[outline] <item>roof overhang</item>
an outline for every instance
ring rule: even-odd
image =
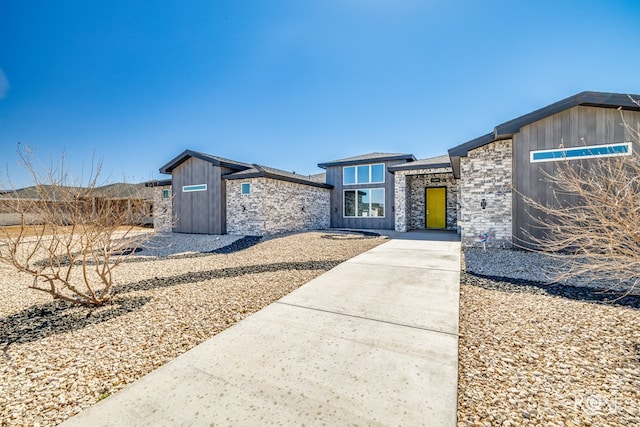
[[[145,187],[160,187],[169,186],[173,183],[171,179],[166,179],[164,180],[156,180],[148,181],[144,183]]]
[[[364,164],[378,163],[387,161],[404,160],[411,162],[417,159],[411,154],[404,154],[400,155],[381,157],[376,157],[348,160],[350,159],[339,160],[328,162],[318,164],[318,167],[325,169],[328,167]]]
[[[587,106],[603,108],[613,108],[640,111],[640,104],[634,100],[640,100],[640,95],[632,95],[616,93],[597,92],[585,91],[564,99],[545,107],[503,123],[495,127],[492,132],[454,147],[448,150],[455,178],[460,178],[460,158],[467,156],[469,151],[496,141],[511,139],[523,127],[574,107],[579,106]]]
[[[217,166],[226,167],[236,171],[248,169],[250,167],[243,163],[230,160],[207,156],[206,154],[190,150],[185,150],[169,162],[160,168],[160,172],[166,174],[171,174],[174,169],[190,158],[197,158],[205,161]]]
[[[392,173],[399,171],[412,170],[427,169],[443,169],[443,172],[447,172],[452,166],[450,162],[435,163],[429,164],[414,164],[412,161],[411,163],[388,166],[387,170]]]
[[[256,178],[266,178],[283,181],[290,182],[321,188],[330,189],[335,187],[332,185],[296,177],[274,173],[262,169],[254,168],[239,172],[223,175],[223,179],[228,180],[240,180]]]

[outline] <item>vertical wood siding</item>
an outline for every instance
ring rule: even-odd
[[[330,219],[331,227],[338,228],[371,229],[395,229],[394,200],[394,175],[388,171],[388,166],[406,162],[404,161],[390,161],[384,162],[376,161],[372,161],[366,164],[374,164],[385,163],[385,180],[384,184],[371,184],[343,185],[343,166],[326,167],[327,178],[326,183],[335,186],[331,192],[330,205]],[[363,189],[385,188],[385,216],[381,218],[366,217],[360,218],[345,218],[344,213],[343,198],[344,190],[349,189]]]
[[[225,191],[221,176],[223,172],[221,168],[203,160],[191,157],[172,171],[172,180],[174,196],[174,211],[176,223],[173,232],[204,234],[224,234],[226,230]],[[207,184],[207,191],[186,192],[181,191],[184,185]]]
[[[631,137],[622,125],[622,118],[619,110],[613,109],[579,106],[544,119],[522,128],[518,134],[514,135],[513,148],[514,193],[513,194],[513,244],[531,248],[535,247],[527,236],[529,234],[538,238],[544,237],[545,229],[539,226],[533,218],[539,218],[543,221],[549,220],[539,212],[531,209],[524,201],[522,196],[528,196],[541,203],[551,205],[565,204],[569,206],[578,202],[575,196],[564,197],[556,202],[552,186],[545,180],[545,172],[552,175],[559,162],[530,163],[530,151],[559,148],[561,143],[566,147],[604,144],[631,141]],[[640,112],[624,111],[625,120],[636,127],[640,120]],[[590,160],[575,160],[571,162],[580,162],[588,168]]]

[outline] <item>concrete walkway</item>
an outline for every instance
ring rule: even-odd
[[[69,420],[63,426],[311,425],[411,425],[454,426],[456,422],[460,245],[455,234],[441,232],[407,233],[343,263],[255,314],[249,317]]]

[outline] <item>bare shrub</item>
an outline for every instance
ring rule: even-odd
[[[554,204],[541,204],[528,196],[523,198],[533,210],[532,219],[544,232],[542,237],[535,237],[528,232],[527,236],[541,251],[563,255],[561,259],[570,261],[561,270],[555,271],[556,279],[562,281],[573,277],[580,276],[613,284],[620,284],[631,292],[640,282],[640,124],[635,127],[623,120],[623,124],[632,140],[632,155],[584,160],[564,160],[557,163],[554,173],[545,173],[545,179],[554,189]]]
[[[138,226],[148,214],[148,205],[142,197],[132,193],[123,198],[106,197],[98,188],[102,164],[93,164],[87,178],[72,179],[65,166],[64,158],[57,164],[50,167],[42,167],[28,149],[19,149],[23,165],[33,180],[34,186],[17,191],[12,185],[0,195],[4,211],[10,212],[19,219],[19,225],[10,232],[0,226],[0,261],[13,266],[19,271],[33,276],[32,289],[48,293],[54,298],[85,305],[102,305],[111,301],[114,283],[113,270],[147,240],[151,237],[152,233],[139,231]],[[39,225],[32,225],[34,217],[38,218]]]

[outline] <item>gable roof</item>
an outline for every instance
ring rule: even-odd
[[[171,186],[172,184],[172,180],[170,179],[166,179],[162,180],[153,180],[145,182],[144,185],[147,187],[158,187]]]
[[[412,154],[400,153],[386,153],[374,152],[370,153],[321,163],[317,164],[321,168],[351,164],[355,164],[368,163],[372,161],[406,160],[409,162],[417,160]]]
[[[326,183],[326,172],[322,172],[320,173],[308,175],[311,180],[323,183]]]
[[[229,174],[223,176],[224,179],[229,180],[247,179],[252,178],[263,177],[317,187],[330,189],[334,186],[321,182],[320,182],[310,176],[298,174],[266,166],[255,164],[253,164],[250,168],[237,172]]]
[[[209,162],[215,166],[220,166],[229,168],[235,170],[243,170],[253,167],[250,165],[245,163],[203,153],[190,150],[185,150],[169,162],[160,168],[160,173],[170,174],[174,168],[178,166],[190,158],[193,157]]]
[[[389,172],[393,172],[403,170],[429,169],[444,168],[451,168],[451,163],[448,155],[444,155],[423,159],[419,159],[415,161],[402,164],[393,165],[388,167]]]
[[[448,150],[455,177],[460,178],[460,157],[466,157],[469,151],[483,146],[492,142],[512,138],[514,134],[518,133],[522,127],[577,106],[588,106],[604,108],[619,108],[640,111],[640,105],[633,100],[640,100],[640,95],[633,95],[614,93],[585,91],[539,109],[496,126],[492,132],[454,147]]]

